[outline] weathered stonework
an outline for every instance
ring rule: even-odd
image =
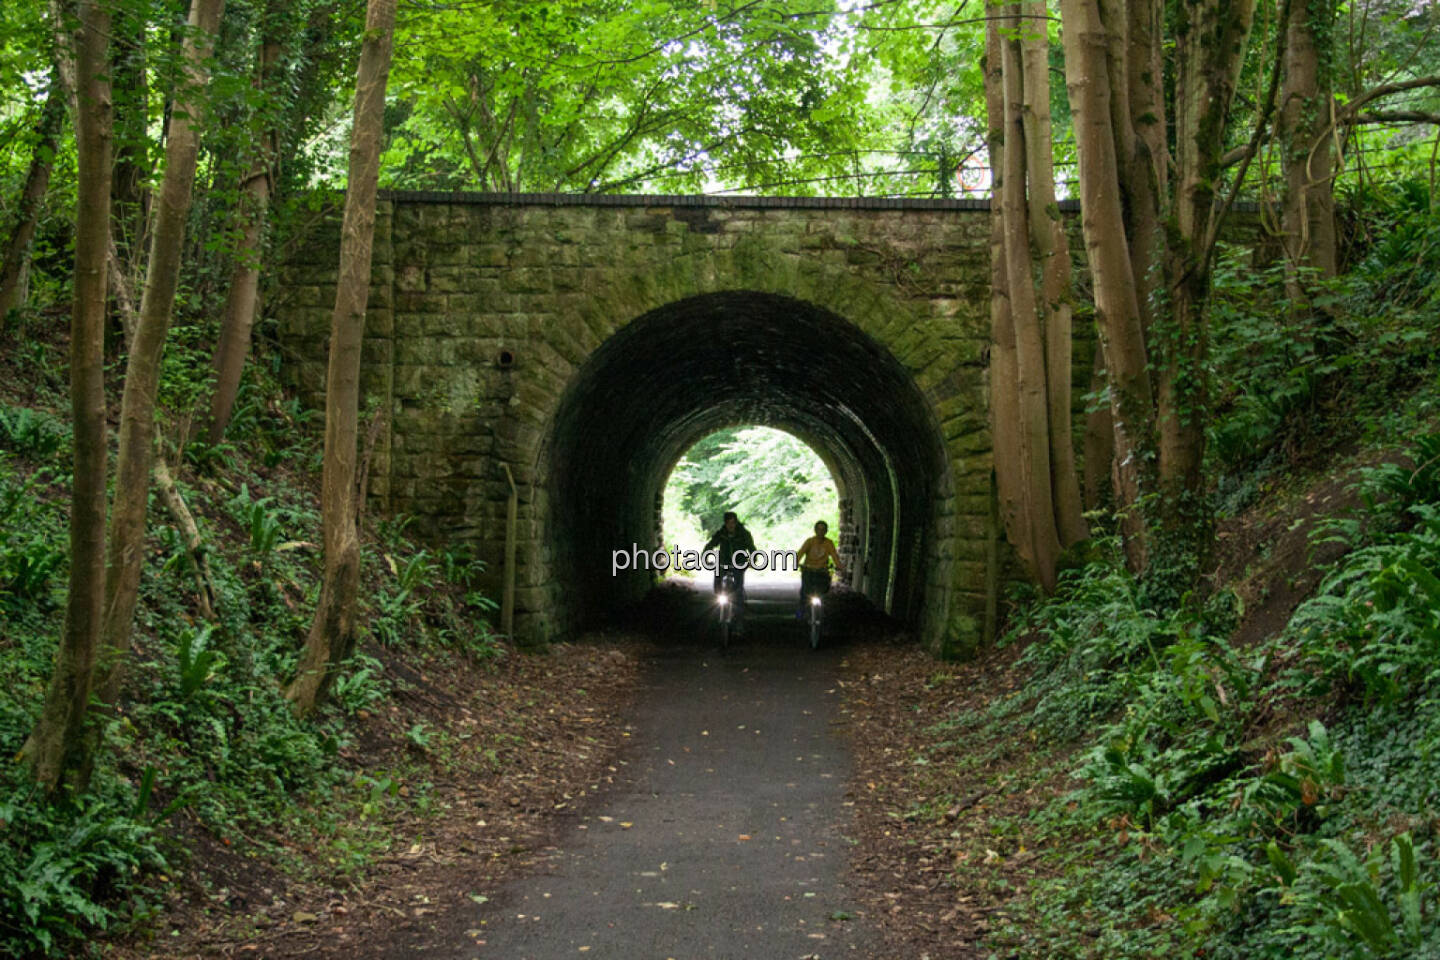
[[[382,510],[411,515],[425,536],[474,542],[499,583],[508,489],[502,464],[509,464],[520,487],[516,634],[538,641],[556,637],[645,589],[648,577],[611,578],[606,544],[655,543],[656,497],[677,457],[704,433],[733,423],[761,422],[791,430],[817,448],[832,466],[845,503],[839,529],[845,549],[860,561],[855,584],[915,628],[933,649],[950,652],[973,644],[983,608],[990,507],[991,447],[986,409],[989,205],[965,201],[875,201],[842,199],[569,197],[390,194],[378,211],[363,382],[368,401],[388,415],[371,464],[370,494]],[[332,220],[286,265],[275,310],[292,363],[287,372],[307,404],[322,404],[328,319],[336,275],[338,223]]]

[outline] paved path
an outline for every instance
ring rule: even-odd
[[[833,681],[839,654],[830,649],[812,652],[800,626],[786,616],[793,590],[758,584],[752,590],[750,637],[722,657],[711,645],[690,643],[665,650],[652,666],[630,730],[633,744],[622,755],[615,783],[540,866],[475,908],[473,928],[456,956],[535,960],[558,958],[782,958],[871,956],[864,916],[848,898],[842,879],[850,846],[844,835],[850,813],[843,799],[849,770],[845,746],[836,729],[838,692]]]

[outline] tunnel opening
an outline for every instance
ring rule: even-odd
[[[761,552],[795,550],[812,532],[815,521],[824,520],[842,550],[854,540],[854,533],[841,524],[839,487],[834,470],[823,455],[794,434],[763,425],[749,424],[712,432],[687,449],[669,471],[659,502],[661,541],[678,554],[701,549],[721,526],[726,511],[733,511],[750,532]],[[798,572],[769,569],[752,571],[750,579],[798,579]],[[691,571],[670,569],[669,576],[695,576]],[[700,570],[702,580],[710,574]]]
[[[935,528],[952,497],[944,448],[933,413],[911,375],[886,349],[852,323],[814,304],[775,294],[735,291],[687,297],[632,320],[597,348],[567,386],[541,454],[537,474],[549,478],[544,558],[556,588],[553,607],[559,629],[567,632],[599,624],[645,596],[657,579],[653,569],[615,569],[613,552],[662,549],[662,495],[673,468],[698,441],[723,429],[755,424],[789,433],[817,452],[829,470],[837,490],[837,521],[847,537],[849,585],[903,623],[917,626],[930,589],[945,589],[947,560]]]

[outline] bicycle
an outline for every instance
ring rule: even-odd
[[[823,601],[820,593],[809,596],[808,613],[810,644],[812,650],[818,649],[822,630],[823,612]]]
[[[736,604],[743,603],[743,595],[737,586],[736,578],[733,570],[726,569],[721,575],[719,585],[716,591],[716,600],[720,630],[720,645],[722,650],[727,650],[731,636]]]
[[[811,649],[818,649],[822,637],[824,617],[824,597],[830,592],[830,577],[827,570],[802,570],[801,595],[802,609],[796,611],[796,620],[804,619],[808,622]]]

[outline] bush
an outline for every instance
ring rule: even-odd
[[[45,412],[25,407],[11,407],[0,405],[0,438],[11,452],[39,461],[52,459],[69,449],[71,434],[67,426],[53,416]]]
[[[127,804],[118,796],[85,795],[72,804],[49,805],[30,787],[9,786],[10,796],[0,804],[0,824],[5,828],[6,842],[0,845],[0,953],[17,957],[40,953],[46,956],[67,955],[69,942],[146,912],[144,892],[140,884],[146,872],[167,867],[154,826],[135,816],[135,800]]]

